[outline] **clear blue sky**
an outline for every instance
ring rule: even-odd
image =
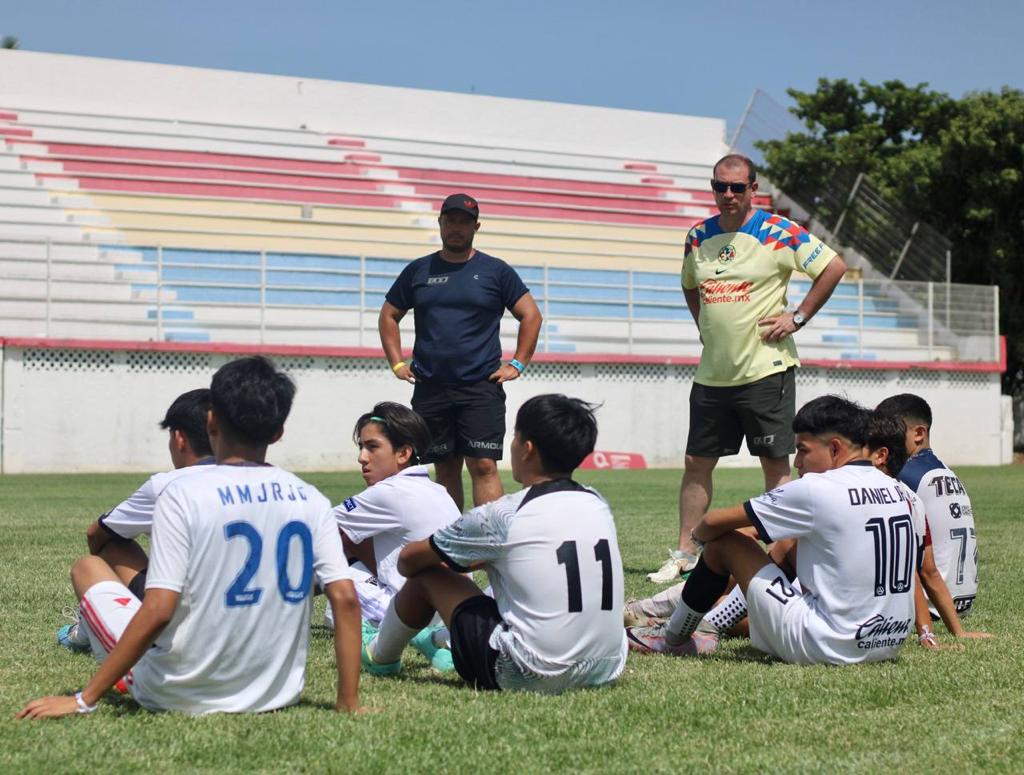
[[[1023,0],[980,0],[974,4],[949,0],[865,0],[861,2],[788,0],[722,3],[673,0],[527,0],[430,3],[419,0],[274,0],[89,0],[1,0],[0,35],[17,35],[23,49],[412,87],[719,117],[735,125],[755,87],[784,101],[786,88],[811,89],[819,76],[922,82],[958,97],[969,90],[1024,87],[1024,58],[1019,54],[1024,15]]]

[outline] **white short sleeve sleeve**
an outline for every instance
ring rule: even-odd
[[[145,589],[158,588],[181,592],[186,580],[191,542],[188,515],[188,507],[181,487],[163,493],[156,505],[153,518],[150,559]]]
[[[313,545],[314,571],[321,586],[325,586],[336,581],[350,578],[349,567],[344,555],[344,550],[332,510],[329,505],[322,515],[314,524]]]
[[[150,534],[152,527],[157,491],[153,476],[144,483],[127,499],[122,502],[99,520],[102,527],[123,539],[133,539],[142,534]]]
[[[506,544],[510,525],[518,500],[511,501],[506,497],[476,508],[464,514],[452,524],[434,533],[429,540],[432,547],[453,570],[465,572],[475,563],[493,561],[502,555]]]
[[[760,538],[767,543],[786,538],[800,537],[808,534],[812,529],[814,520],[813,497],[811,484],[813,475],[809,475],[800,479],[789,482],[748,501],[743,505],[751,522],[757,528]]]
[[[366,539],[385,532],[403,529],[395,489],[389,486],[379,484],[370,487],[358,494],[346,499],[332,510],[338,528],[342,529],[354,543],[360,543]]]

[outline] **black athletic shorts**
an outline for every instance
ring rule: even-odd
[[[424,462],[433,463],[457,454],[473,458],[502,459],[505,432],[505,393],[502,385],[485,380],[477,383],[466,385],[444,385],[416,382],[412,399],[412,408],[426,421],[431,433],[431,446],[421,458]]]
[[[145,595],[145,587],[148,570],[148,567],[138,572],[127,586],[130,592],[141,601]]]
[[[495,669],[498,652],[489,645],[491,635],[495,628],[504,624],[494,599],[482,594],[465,599],[454,609],[449,629],[453,659],[456,670],[465,681],[480,690],[501,690],[496,680]]]
[[[715,387],[694,383],[690,396],[690,422],[686,453],[693,456],[715,458],[738,454],[742,440],[746,436],[748,452],[757,457],[779,458],[791,454],[795,449],[792,423],[795,413],[795,368],[784,371],[745,385],[733,387]]]

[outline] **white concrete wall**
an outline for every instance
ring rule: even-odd
[[[2,409],[0,444],[3,473],[111,471],[155,471],[167,468],[166,435],[156,427],[170,402],[183,391],[209,384],[213,371],[235,355],[206,348],[185,351],[155,344],[147,350],[87,349],[15,342],[3,346]],[[686,363],[593,363],[551,360],[532,363],[524,378],[507,386],[509,428],[521,402],[534,394],[557,391],[601,403],[599,449],[643,453],[650,466],[680,466],[688,423],[688,395],[695,367]],[[828,369],[805,365],[798,376],[798,405],[823,393],[842,393],[869,406],[896,392],[916,392],[930,401],[935,415],[934,446],[951,465],[1010,463],[998,373],[880,369]],[[382,357],[321,354],[312,349],[292,348],[272,357],[296,379],[299,390],[283,441],[270,452],[272,461],[296,470],[354,469],[356,452],[350,437],[355,419],[379,400],[410,401],[411,387],[393,378]],[[755,465],[748,456],[738,456],[722,463],[730,465]]]
[[[21,51],[0,51],[0,107],[42,110],[59,110],[297,130],[303,126],[312,131],[359,134],[430,141],[492,145],[703,165],[721,155],[725,147],[725,120],[718,119],[382,86]]]

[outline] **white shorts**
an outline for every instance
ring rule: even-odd
[[[814,613],[807,600],[794,585],[790,583],[782,569],[773,563],[768,563],[751,579],[746,592],[751,643],[755,648],[790,663],[801,664],[818,664],[830,661],[816,646],[809,622]]]
[[[141,606],[141,601],[131,593],[122,582],[107,580],[96,583],[86,591],[80,603],[82,616],[85,620],[92,650],[97,660],[101,663],[118,642],[130,621]]]
[[[349,567],[350,577],[354,584],[361,609],[362,618],[368,621],[378,627],[396,591],[380,583],[362,562],[355,562]],[[334,620],[332,611],[329,602],[325,612],[325,625],[333,628]]]

